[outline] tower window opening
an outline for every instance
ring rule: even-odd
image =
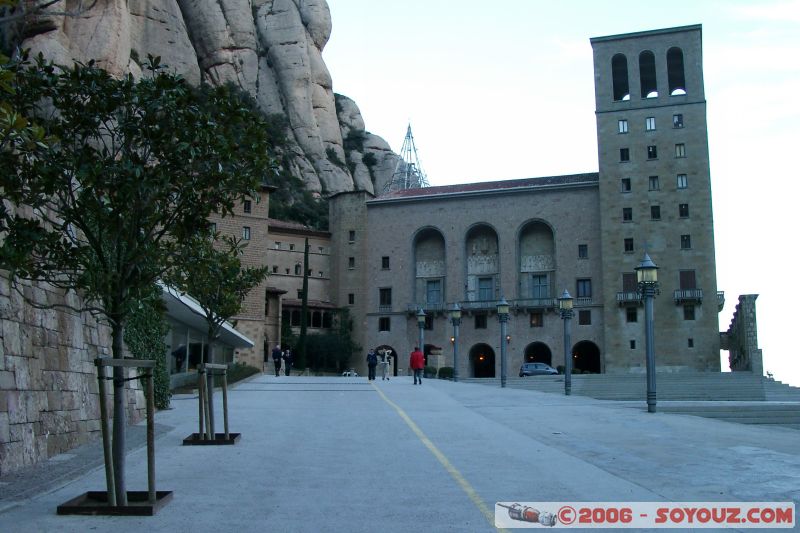
[[[612,71],[613,97],[614,101],[626,101],[630,100],[630,94],[628,78],[628,69],[626,56],[622,54],[615,54],[612,59]]]
[[[667,52],[667,69],[669,89],[669,94],[672,96],[687,94],[685,79],[683,53],[681,49],[677,47],[672,47]]]
[[[646,50],[639,55],[640,80],[641,88],[641,94],[643,98],[654,98],[658,97],[656,72],[655,63],[655,57],[652,51]]]

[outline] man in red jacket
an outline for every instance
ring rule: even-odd
[[[424,354],[415,345],[414,351],[410,355],[410,360],[409,367],[413,370],[414,380],[414,384],[421,384],[422,380],[422,373],[424,366]]]

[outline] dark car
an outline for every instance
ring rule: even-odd
[[[546,364],[542,363],[525,363],[520,367],[519,377],[538,375],[554,375],[559,374],[557,370]]]

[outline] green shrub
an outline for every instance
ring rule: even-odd
[[[423,369],[423,374],[425,378],[435,378],[437,375],[437,371],[436,367],[430,366],[425,366]]]
[[[441,367],[438,372],[438,378],[441,379],[453,379],[454,373],[454,368],[452,367]]]
[[[565,369],[564,365],[558,365],[556,368],[559,374],[563,374],[565,373]]]
[[[247,364],[237,362],[228,365],[227,374],[227,381],[229,385],[253,375],[260,373],[260,370]],[[214,386],[218,387],[222,386],[222,375],[215,375],[214,380]]]
[[[160,289],[155,288],[150,298],[140,302],[138,308],[133,311],[125,327],[123,337],[125,343],[133,356],[138,359],[155,360],[156,364],[154,370],[154,402],[157,409],[165,409],[169,407],[171,398],[169,373],[166,360],[167,348],[164,339],[169,327],[163,317],[163,309],[161,308]]]

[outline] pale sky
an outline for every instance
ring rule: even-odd
[[[359,105],[368,130],[383,137],[398,153],[410,120],[423,168],[431,185],[439,185],[587,172],[598,170],[591,37],[695,24],[703,25],[704,73],[708,118],[718,284],[727,299],[720,317],[720,330],[728,329],[739,294],[760,294],[757,302],[759,345],[764,354],[764,368],[782,381],[800,386],[800,353],[791,317],[799,295],[785,288],[800,285],[787,278],[799,275],[795,216],[800,171],[792,157],[800,146],[800,1],[675,0],[668,2],[617,1],[461,0],[328,0],[333,20],[332,36],[322,55],[333,77],[334,91],[351,97]],[[727,352],[723,352],[723,368],[727,368]]]

